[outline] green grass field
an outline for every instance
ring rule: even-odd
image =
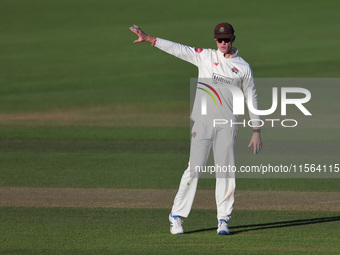
[[[233,234],[227,237],[217,236],[215,214],[214,210],[194,210],[190,217],[185,222],[187,234],[179,236],[173,236],[168,233],[168,222],[166,216],[169,210],[153,209],[100,209],[96,208],[88,209],[64,208],[0,208],[1,215],[9,215],[2,220],[0,236],[3,241],[1,250],[2,254],[179,254],[211,254],[216,253],[247,254],[337,254],[340,250],[335,245],[339,238],[339,214],[335,212],[308,212],[308,217],[305,212],[289,211],[280,212],[272,211],[235,211],[234,224],[229,224]]]
[[[135,36],[127,29],[134,24],[139,25],[147,33],[195,47],[215,48],[212,30],[217,23],[227,21],[234,25],[237,38],[235,44],[241,56],[250,63],[256,78],[307,78],[314,81],[305,86],[312,92],[312,99],[307,106],[314,115],[310,118],[302,118],[301,113],[294,111],[286,118],[302,119],[299,128],[289,129],[264,127],[262,135],[264,150],[255,157],[247,147],[251,135],[248,129],[239,129],[237,141],[237,163],[245,165],[274,164],[339,164],[340,139],[339,130],[340,118],[338,96],[340,92],[337,79],[340,75],[339,66],[340,57],[338,25],[340,20],[338,13],[340,5],[338,1],[289,1],[280,2],[267,0],[234,2],[208,1],[141,1],[78,0],[44,1],[2,0],[0,13],[0,187],[116,188],[177,188],[181,175],[187,164],[189,153],[189,138],[190,78],[198,76],[196,68],[145,44],[134,45]],[[214,254],[218,253],[247,254],[340,254],[339,212],[311,211],[258,211],[236,210],[230,226],[233,235],[226,237],[216,237],[215,210],[194,210],[185,223],[186,236],[173,236],[169,235],[167,215],[170,209],[65,208],[7,207],[0,207],[0,254]],[[239,190],[339,191],[339,178],[239,178],[237,184]],[[258,86],[260,106],[268,107],[270,103],[270,86]],[[201,179],[198,188],[213,189],[215,182],[210,179]]]

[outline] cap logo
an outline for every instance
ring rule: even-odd
[[[224,27],[220,27],[219,32],[225,32],[225,28]]]

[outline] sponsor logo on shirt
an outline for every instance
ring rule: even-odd
[[[215,73],[213,73],[212,78],[213,83],[216,84],[220,83],[221,84],[227,84],[231,85],[233,84],[233,80],[232,79],[225,76],[220,75]]]
[[[204,50],[201,48],[195,48],[195,51],[198,53],[200,53]]]

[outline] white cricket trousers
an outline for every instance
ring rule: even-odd
[[[199,178],[201,174],[197,167],[203,168],[206,164],[211,148],[213,148],[213,152],[215,167],[217,170],[217,166],[234,167],[235,165],[234,154],[237,129],[231,128],[225,128],[215,127],[202,123],[195,122],[192,128],[192,133],[190,151],[190,155],[188,167],[183,173],[180,184],[172,209],[172,214],[184,217],[188,217],[191,210],[195,195]],[[220,173],[216,174],[216,181],[215,194],[217,209],[217,219],[223,219],[229,222],[233,208],[236,184],[235,181],[235,175],[227,172],[220,171]]]

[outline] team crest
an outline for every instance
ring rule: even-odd
[[[197,132],[193,132],[192,135],[193,138],[195,138],[197,134],[195,133]]]
[[[225,31],[224,27],[220,27],[219,32],[224,32]]]
[[[236,67],[234,67],[231,69],[233,73],[237,74],[239,71]]]

